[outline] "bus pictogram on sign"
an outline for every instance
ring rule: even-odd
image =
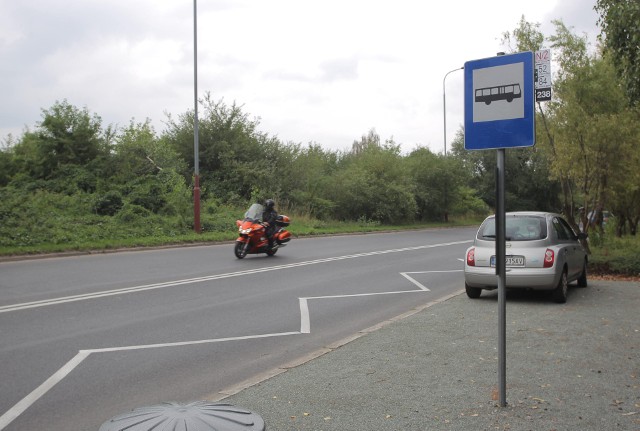
[[[477,89],[475,91],[475,103],[482,102],[489,106],[494,101],[505,100],[510,103],[516,98],[520,98],[522,95],[520,85],[521,84],[515,83],[514,84],[502,85]]]

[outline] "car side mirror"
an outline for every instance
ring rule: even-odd
[[[586,240],[588,238],[588,234],[583,232],[580,232],[577,236],[579,240]]]

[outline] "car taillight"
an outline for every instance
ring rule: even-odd
[[[475,250],[476,249],[472,248],[467,251],[466,261],[468,266],[475,266]]]
[[[545,251],[543,268],[549,268],[553,266],[555,258],[555,254],[553,250],[549,249]]]

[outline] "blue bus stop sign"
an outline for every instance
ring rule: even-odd
[[[523,52],[515,54],[495,57],[466,62],[464,66],[465,105],[464,126],[464,134],[465,150],[478,150],[523,147],[529,147],[535,145],[534,78],[534,52]]]

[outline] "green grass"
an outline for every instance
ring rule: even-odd
[[[146,214],[128,217],[124,220],[118,217],[91,215],[75,216],[71,214],[59,214],[52,210],[48,218],[33,225],[23,224],[12,227],[1,227],[0,256],[19,256],[50,253],[104,251],[117,249],[231,241],[237,239],[237,229],[235,220],[241,217],[244,211],[227,207],[220,207],[207,210],[201,214],[201,234],[195,234],[193,227],[193,220],[179,217],[164,217],[152,214]],[[367,220],[362,220],[355,222],[323,221],[307,216],[291,214],[292,223],[289,230],[294,237],[322,235],[363,233],[472,225],[477,226],[482,220],[468,219],[453,220],[447,223],[417,223],[401,225],[384,225]]]
[[[0,227],[0,257],[73,252],[95,252],[122,249],[210,243],[232,241],[238,236],[235,220],[242,217],[244,210],[232,207],[208,205],[201,214],[202,233],[194,233],[192,214],[174,215],[159,215],[134,208],[116,216],[101,216],[91,213],[80,205],[74,212],[68,209],[73,204],[78,206],[77,202],[51,201],[44,196],[38,208],[23,207],[19,216],[5,217]],[[384,225],[367,219],[351,222],[317,219],[303,215],[289,214],[292,220],[289,230],[294,237],[363,233],[463,226],[478,226],[482,220],[453,218],[447,223],[438,222],[395,225]],[[589,260],[589,272],[593,274],[610,274],[636,277],[640,275],[640,237],[615,238],[613,231],[609,230],[603,234],[593,235]],[[20,206],[15,204],[12,211]]]

